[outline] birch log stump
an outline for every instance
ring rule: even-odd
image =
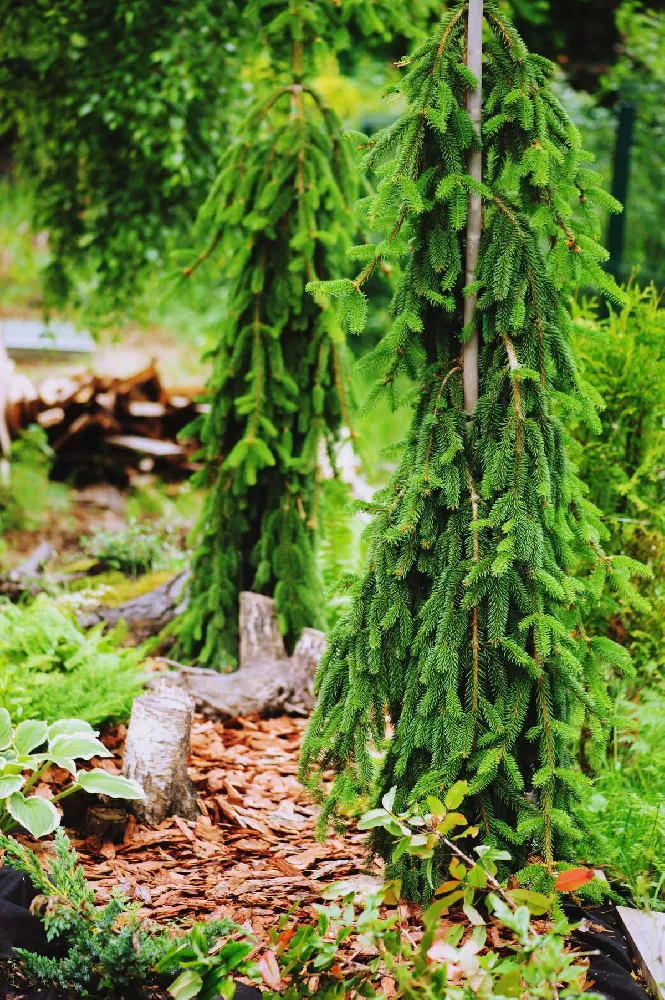
[[[228,674],[219,674],[207,668],[181,666],[176,673],[169,675],[169,682],[177,685],[191,697],[197,706],[223,718],[254,714],[270,715],[286,712],[307,716],[315,705],[312,690],[314,674],[325,647],[325,635],[317,630],[309,628],[304,629],[292,656],[288,656],[278,627],[274,600],[270,598],[244,591],[240,596],[239,631],[239,670]]]
[[[184,691],[162,679],[153,691],[134,700],[126,739],[123,769],[124,775],[136,781],[144,790],[145,798],[132,804],[133,811],[139,820],[151,825],[158,825],[166,816],[175,815],[185,818],[195,818],[197,811],[195,793],[187,772],[187,767],[190,750],[190,737],[194,704]]]

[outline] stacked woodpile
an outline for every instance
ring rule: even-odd
[[[88,482],[101,479],[126,482],[138,471],[145,472],[155,471],[168,477],[190,474],[194,467],[191,458],[197,447],[196,440],[179,440],[179,433],[205,409],[205,404],[196,401],[203,391],[199,387],[180,390],[166,389],[153,363],[129,375],[101,375],[83,370],[61,376],[49,376],[38,384],[26,375],[14,370],[11,374],[5,401],[5,423],[12,438],[35,422],[44,429],[55,455],[54,475],[59,478],[74,477]]]

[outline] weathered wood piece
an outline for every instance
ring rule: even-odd
[[[92,612],[81,613],[77,616],[78,624],[87,628],[105,621],[111,627],[124,620],[134,636],[141,641],[158,634],[172,619],[184,609],[186,600],[185,591],[187,581],[189,577],[189,571],[183,571],[165,583],[155,589],[114,607],[101,606]]]
[[[171,441],[166,441],[144,437],[137,435],[126,435],[118,434],[106,436],[106,440],[108,444],[142,454],[148,454],[160,457],[168,457],[181,456],[185,454],[185,448]]]
[[[286,710],[294,714],[308,715],[314,708],[316,699],[313,694],[313,681],[319,663],[327,646],[327,642],[325,634],[319,630],[311,628],[304,628],[295,648],[291,661],[291,684],[293,691],[293,696],[285,705]]]
[[[2,350],[0,343],[0,460],[6,459],[11,438],[36,421],[41,425],[56,456],[55,471],[57,476],[67,476],[73,467],[78,470],[85,466],[85,480],[105,477],[110,463],[125,485],[149,457],[165,471],[177,476],[191,470],[190,457],[196,449],[196,441],[180,442],[177,437],[196,415],[201,387],[181,388],[172,396],[165,388],[153,363],[134,371],[114,371],[98,374],[83,370],[73,370],[65,375],[52,375],[36,384],[24,374],[13,371],[13,363]]]
[[[195,792],[187,772],[194,703],[184,692],[162,680],[153,691],[136,699],[133,704],[126,740],[123,767],[124,775],[136,781],[144,790],[145,798],[132,803],[133,811],[140,821],[154,825],[159,824],[166,816],[175,815],[188,819],[195,818],[197,811]]]
[[[626,936],[649,987],[654,997],[665,1000],[665,913],[640,911],[629,907],[618,906],[617,911],[624,928]]]
[[[279,631],[274,599],[247,591],[240,593],[239,604],[239,657],[241,665],[248,665],[257,660],[280,660],[286,658],[286,651],[282,635]]]
[[[48,542],[42,541],[23,562],[0,577],[0,593],[12,599],[17,599],[28,592],[34,596],[43,590],[48,589],[49,581],[42,574],[43,569],[54,554],[54,549]]]
[[[47,541],[41,541],[31,553],[28,558],[8,573],[7,576],[13,580],[19,580],[26,577],[34,577],[39,575],[45,566],[55,553],[53,548]]]
[[[128,819],[128,813],[122,809],[104,806],[93,806],[87,809],[86,818],[86,830],[87,836],[97,836],[101,842],[122,843]]]
[[[169,678],[190,695],[197,706],[224,718],[256,713],[266,715],[288,712],[307,715],[314,705],[312,687],[315,670],[325,647],[325,636],[317,630],[308,628],[304,630],[292,657],[287,656],[282,637],[278,629],[274,601],[270,598],[244,591],[240,597],[240,667],[235,673],[221,674],[207,668],[182,666]]]

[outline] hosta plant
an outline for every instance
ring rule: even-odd
[[[81,790],[115,798],[134,799],[143,798],[143,792],[135,782],[118,775],[113,775],[100,768],[79,770],[76,761],[89,761],[94,757],[110,758],[114,755],[98,740],[98,734],[88,723],[78,719],[62,719],[50,725],[42,721],[27,718],[14,727],[7,709],[0,708],[0,831],[7,833],[22,827],[36,838],[44,837],[54,831],[60,823],[60,815],[55,803]],[[35,793],[36,787],[49,768],[54,765],[70,773],[72,779],[61,792],[49,800]]]

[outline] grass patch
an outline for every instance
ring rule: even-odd
[[[643,692],[640,704],[620,702],[616,707],[631,719],[630,728],[624,731],[616,730],[606,768],[596,779],[592,793],[582,804],[582,817],[596,844],[596,861],[608,869],[608,875],[613,875],[629,888],[637,904],[665,911],[665,728],[662,723],[665,712],[665,694],[657,690]]]

